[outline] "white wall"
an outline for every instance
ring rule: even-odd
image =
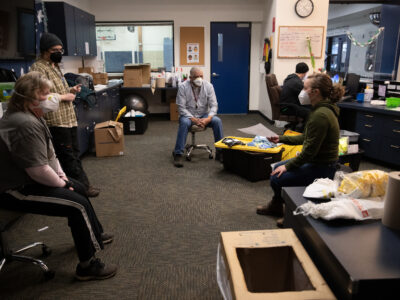
[[[272,43],[272,47],[273,51],[271,61],[271,71],[273,74],[274,66],[275,48],[275,38],[273,32],[273,18],[276,17],[276,6],[277,1],[270,1],[266,0],[264,4],[264,16],[262,26],[262,37],[259,41],[259,51],[262,53],[264,42],[264,38],[270,38]],[[259,85],[258,106],[258,110],[265,116],[272,119],[272,114],[270,102],[267,91],[266,87],[265,78],[265,72],[257,72],[257,80]],[[260,58],[260,64],[261,62],[261,57]]]
[[[322,57],[315,59],[316,72],[320,68],[324,68],[324,59],[326,34],[329,5],[329,0],[322,0],[314,1],[314,10],[310,17],[304,18],[298,17],[295,12],[294,7],[297,0],[287,0],[283,1],[275,0],[277,8],[276,11],[276,22],[275,39],[273,40],[277,41],[278,31],[279,26],[324,26],[324,34],[322,52]],[[275,50],[274,63],[274,72],[277,77],[278,82],[280,85],[289,73],[294,73],[296,64],[303,61],[307,63],[311,71],[312,69],[310,59],[297,59],[277,58]],[[277,42],[275,45],[274,49],[276,49]]]
[[[205,29],[205,59],[204,74],[206,80],[210,80],[210,22],[215,21],[228,21],[261,22],[263,18],[263,6],[264,0],[204,0],[196,2],[181,0],[171,0],[167,1],[159,0],[137,0],[133,1],[125,0],[114,0],[111,5],[109,0],[89,0],[91,4],[91,11],[95,16],[97,21],[161,21],[165,20],[170,21],[174,21],[174,47],[175,65],[180,66],[179,56],[180,58],[179,47],[180,43],[179,34],[181,26],[203,26]],[[184,73],[189,73],[190,67],[182,69]]]
[[[301,18],[296,15],[294,8],[297,0],[273,0],[269,1],[267,0],[265,4],[264,29],[264,36],[273,36],[272,46],[273,54],[271,73],[275,73],[279,84],[281,84],[288,74],[294,73],[296,64],[303,61],[308,64],[311,72],[312,70],[310,59],[277,58],[277,42],[279,26],[324,26],[324,33],[322,50],[322,54],[321,58],[316,58],[315,63],[316,71],[320,68],[324,67],[324,60],[326,33],[329,5],[329,0],[322,0],[314,1],[314,10],[310,17],[305,18]],[[262,75],[262,82],[260,79],[260,88],[259,111],[272,120],[272,115],[269,98],[268,97],[264,80]],[[272,19],[274,16],[276,20],[275,25],[275,32],[272,34]]]
[[[263,20],[264,14],[264,5],[265,1],[269,2],[272,0],[204,0],[195,2],[184,0],[115,0],[111,1],[107,0],[67,0],[67,2],[88,12],[95,15],[96,21],[174,21],[174,52],[175,66],[180,66],[179,34],[181,26],[202,26],[205,30],[205,56],[204,75],[206,80],[210,80],[210,22],[226,21],[235,22],[255,22],[252,26],[250,80],[249,105],[250,109],[254,110],[258,109],[259,74],[258,67],[262,50],[262,42],[260,36],[260,25]],[[80,59],[73,57],[64,57],[64,71],[76,72],[77,68],[81,66]],[[94,59],[85,59],[85,65],[89,65],[93,63]],[[183,67],[183,73],[189,73],[190,67]]]

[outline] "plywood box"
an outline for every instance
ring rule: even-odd
[[[124,151],[124,143],[123,124],[118,122],[112,121],[108,121],[96,124],[94,133],[95,139],[96,155],[97,157],[112,156],[116,156],[123,155]]]
[[[125,65],[124,74],[124,87],[142,87],[143,85],[150,84],[150,77],[151,69],[150,64],[127,64]]]
[[[218,283],[225,299],[241,299],[245,300],[260,299],[300,300],[305,299],[335,299],[335,297],[292,230],[293,229],[279,229],[277,230],[268,230],[233,232],[222,232],[217,264],[217,273]]]
[[[171,121],[175,121],[179,120],[179,114],[178,107],[176,103],[170,103],[170,119]]]
[[[92,67],[82,67],[78,68],[78,73],[84,73],[93,74],[94,72],[94,68]]]
[[[94,73],[92,74],[93,78],[93,82],[95,85],[98,84],[107,85],[108,83],[108,74],[106,73]]]

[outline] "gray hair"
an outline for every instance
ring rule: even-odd
[[[200,69],[202,68],[196,67],[192,67],[190,70],[190,76],[194,76],[195,73],[203,71]]]

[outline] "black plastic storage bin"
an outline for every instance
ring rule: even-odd
[[[121,121],[122,121],[124,130],[124,134],[128,135],[139,134],[143,134],[146,130],[148,126],[148,116],[146,115],[147,116],[137,117],[123,117]]]
[[[269,179],[271,171],[271,163],[273,163],[281,160],[283,150],[278,153],[272,153],[258,152],[238,150],[226,149],[222,149],[223,161],[224,168],[228,171],[233,172],[243,177],[252,182]]]
[[[355,153],[340,155],[339,158],[339,163],[346,165],[348,165],[352,170],[354,172],[358,171],[361,159],[364,152],[364,151],[360,149],[359,152]]]

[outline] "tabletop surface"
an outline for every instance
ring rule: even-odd
[[[341,220],[325,221],[321,219],[315,219],[311,217],[295,216],[293,217],[303,217],[318,234],[326,245],[336,257],[353,280],[386,279],[400,279],[400,231],[393,230],[382,225],[381,220],[353,221],[355,220]],[[283,192],[284,198],[291,208],[300,206],[308,200],[302,197],[305,187],[284,187]]]

